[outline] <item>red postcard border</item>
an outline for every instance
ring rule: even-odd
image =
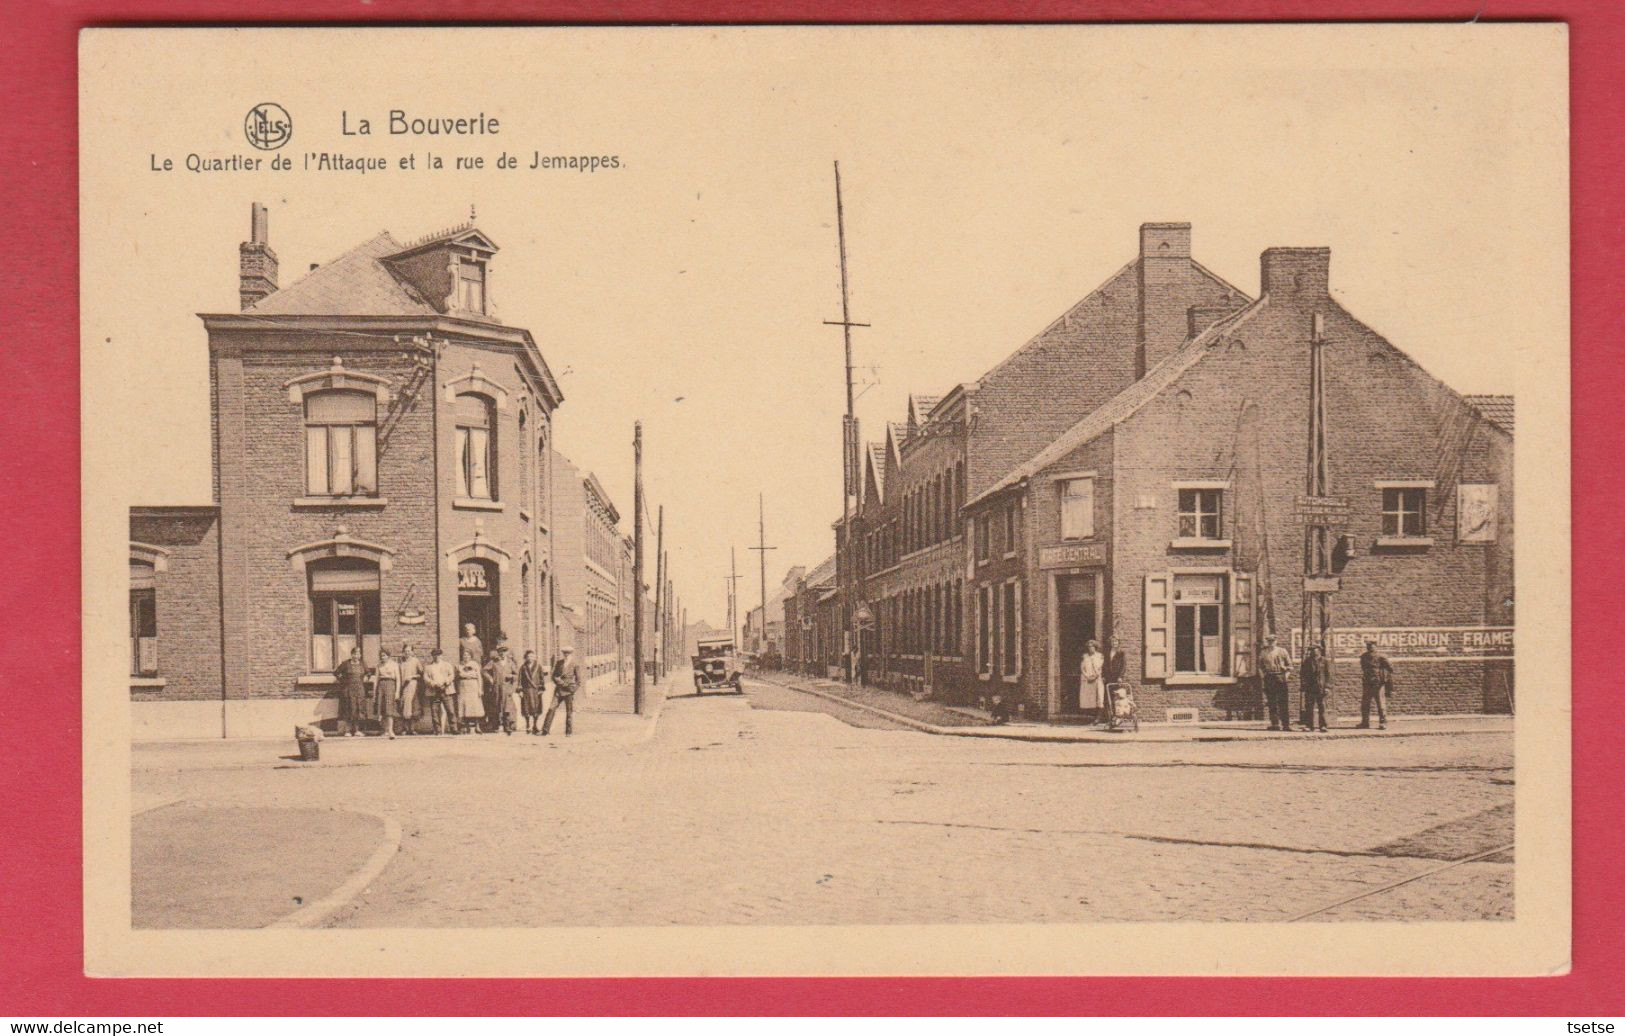
[[[1624,769],[1608,652],[1625,641],[1625,620],[1607,590],[1625,583],[1625,523],[1618,518],[1625,441],[1615,388],[1625,376],[1625,294],[1619,276],[1625,229],[1619,169],[1624,168],[1625,9],[1607,2],[1489,3],[1242,0],[1069,3],[1064,0],[730,0],[552,0],[469,0],[454,7],[428,0],[365,4],[349,0],[298,0],[253,8],[204,0],[53,0],[10,8],[0,153],[8,187],[0,207],[7,275],[0,284],[6,431],[0,466],[12,494],[3,520],[13,576],[0,584],[8,635],[0,646],[10,705],[0,735],[8,831],[0,840],[0,1010],[12,1015],[115,1016],[422,1014],[1045,1014],[1619,1015],[1625,1012],[1621,959],[1625,896],[1617,876],[1625,850]],[[1574,967],[1567,976],[1509,980],[1070,978],[447,980],[94,980],[82,968],[78,392],[77,30],[86,26],[157,24],[436,24],[450,9],[462,24],[1434,20],[1561,20],[1569,23],[1572,66],[1573,388],[1574,658]]]

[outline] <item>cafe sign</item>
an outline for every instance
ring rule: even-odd
[[[1040,553],[1040,568],[1055,568],[1086,565],[1099,565],[1105,563],[1105,543],[1094,543],[1066,544],[1041,547]]]
[[[1511,659],[1514,653],[1514,628],[1509,626],[1458,626],[1446,627],[1333,628],[1330,653],[1333,660],[1353,662],[1364,652],[1367,641],[1376,641],[1378,652],[1394,662],[1436,662]],[[1303,630],[1295,628],[1291,632],[1292,655],[1302,657]]]
[[[476,593],[489,593],[489,588],[485,566],[476,561],[467,561],[458,566],[458,589],[465,592]]]

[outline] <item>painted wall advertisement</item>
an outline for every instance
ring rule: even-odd
[[[1441,661],[1464,661],[1503,658],[1512,659],[1514,652],[1514,628],[1509,626],[1458,626],[1452,627],[1338,628],[1332,630],[1331,657],[1338,661],[1356,661],[1363,652],[1367,641],[1376,641],[1378,651],[1394,662]],[[1291,630],[1291,651],[1294,658],[1302,658],[1303,632],[1299,627]]]

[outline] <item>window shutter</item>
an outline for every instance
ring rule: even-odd
[[[1234,659],[1233,677],[1246,677],[1253,674],[1255,653],[1255,624],[1254,574],[1236,571],[1231,584],[1231,631]]]
[[[1167,572],[1150,573],[1145,577],[1144,674],[1145,679],[1165,679],[1170,672],[1171,614],[1171,598],[1172,574]]]

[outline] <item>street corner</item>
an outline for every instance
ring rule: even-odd
[[[133,818],[131,832],[131,925],[137,929],[237,929],[275,927],[310,927],[322,922],[381,873],[399,847],[400,827],[387,817],[352,810],[219,805],[205,802],[179,801],[150,808]]]

